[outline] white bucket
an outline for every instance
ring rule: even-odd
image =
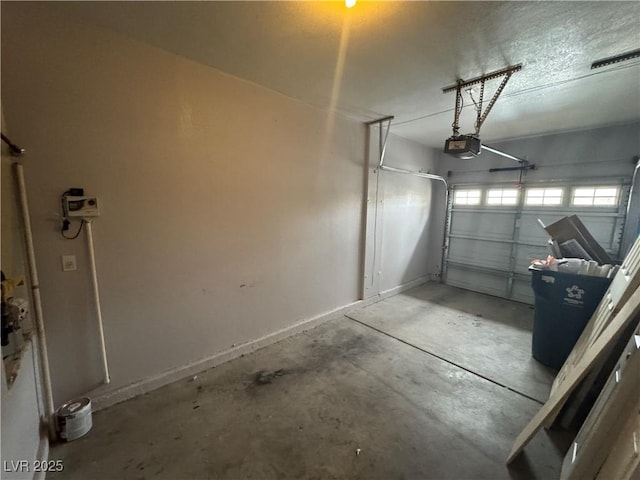
[[[92,427],[92,419],[91,400],[85,396],[81,398],[72,400],[62,405],[57,411],[58,429],[60,434],[60,438],[66,441],[71,441],[81,437],[87,433]]]

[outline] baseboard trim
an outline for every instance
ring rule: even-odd
[[[382,292],[378,295],[373,298],[378,297],[378,301],[403,292],[421,285],[431,280],[427,276],[423,276],[409,282],[400,285]]]
[[[412,281],[385,291],[371,297],[357,301],[299,322],[257,339],[236,346],[229,349],[176,368],[171,369],[154,376],[148,377],[112,391],[101,393],[92,398],[92,411],[98,411],[129,399],[149,392],[171,383],[194,375],[198,373],[277,342],[296,334],[313,328],[328,321],[342,316],[354,309],[362,308],[409,289],[422,285],[428,281],[428,277],[421,277]]]

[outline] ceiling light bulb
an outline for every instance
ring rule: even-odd
[[[356,5],[356,0],[345,0],[345,4],[347,8],[351,8]]]

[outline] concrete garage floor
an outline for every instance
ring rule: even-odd
[[[542,430],[527,447],[524,454],[509,469],[503,463],[516,436],[541,406],[554,376],[529,358],[532,311],[528,306],[437,284],[430,283],[370,306],[199,374],[195,380],[183,380],[94,414],[92,431],[77,441],[52,447],[50,458],[64,461],[64,472],[47,476],[52,479],[301,479],[558,479],[562,458],[570,440],[553,438]]]

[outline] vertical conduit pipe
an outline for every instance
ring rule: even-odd
[[[39,285],[30,219],[24,174],[22,165],[14,162],[14,171],[18,189],[25,244],[34,309],[40,365],[44,387],[46,414],[50,440],[54,441],[57,436],[50,370],[47,347]]]
[[[104,384],[110,384],[110,377],[107,356],[101,307],[98,284],[93,237],[92,228],[92,219],[83,219],[86,224],[87,241],[92,284],[94,303],[98,327],[104,376],[103,381]]]

